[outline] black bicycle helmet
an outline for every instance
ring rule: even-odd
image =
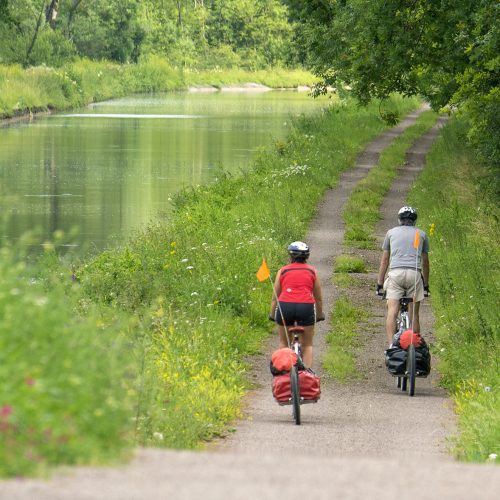
[[[398,218],[400,221],[407,220],[414,222],[417,220],[417,213],[416,209],[410,206],[404,206],[399,210],[398,214]]]
[[[306,259],[309,257],[310,251],[308,245],[305,243],[300,241],[296,241],[291,243],[288,247],[288,251],[289,255],[293,257],[293,258],[302,257]]]

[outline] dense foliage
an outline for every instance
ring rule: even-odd
[[[500,91],[498,87],[500,76],[499,36],[500,32],[500,4],[495,0],[444,0],[437,2],[422,0],[287,0],[301,26],[301,36],[307,49],[304,57],[324,79],[325,83],[338,87],[349,85],[354,95],[364,104],[373,98],[384,99],[393,92],[400,92],[406,95],[424,95],[436,109],[447,106],[467,113],[471,120],[468,134],[484,157],[498,169],[500,163],[499,156],[500,132]]]
[[[288,20],[288,9],[278,0],[29,0],[0,0],[0,63],[30,65],[45,64],[57,67],[77,56],[93,59],[106,59],[124,63],[138,61],[140,57],[153,54],[168,58],[171,63],[178,65],[204,67],[208,66],[256,68],[271,65],[283,65],[293,60],[294,52],[292,45],[293,26]]]

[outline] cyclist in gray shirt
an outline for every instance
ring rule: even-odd
[[[391,344],[393,337],[396,332],[396,321],[399,309],[399,299],[403,297],[412,297],[414,301],[409,310],[412,321],[412,328],[415,333],[420,333],[419,310],[420,302],[429,292],[428,282],[429,278],[429,243],[425,232],[415,227],[417,212],[413,207],[405,206],[400,209],[398,213],[399,225],[389,230],[386,235],[382,247],[383,252],[381,257],[377,284],[377,294],[381,296],[383,288],[387,302],[386,332],[389,344]]]

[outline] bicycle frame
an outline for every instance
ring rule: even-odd
[[[409,304],[413,302],[412,298],[405,297],[400,299],[400,309],[398,315],[397,321],[398,333],[411,328],[411,322],[409,313],[408,308],[409,310]]]

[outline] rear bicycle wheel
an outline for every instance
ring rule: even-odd
[[[415,390],[416,368],[415,349],[415,345],[411,344],[408,349],[407,365],[407,369],[409,385],[409,396],[414,396]]]
[[[291,383],[291,393],[292,399],[293,417],[296,425],[300,425],[301,421],[300,412],[300,393],[298,373],[297,367],[293,366],[290,371]]]

